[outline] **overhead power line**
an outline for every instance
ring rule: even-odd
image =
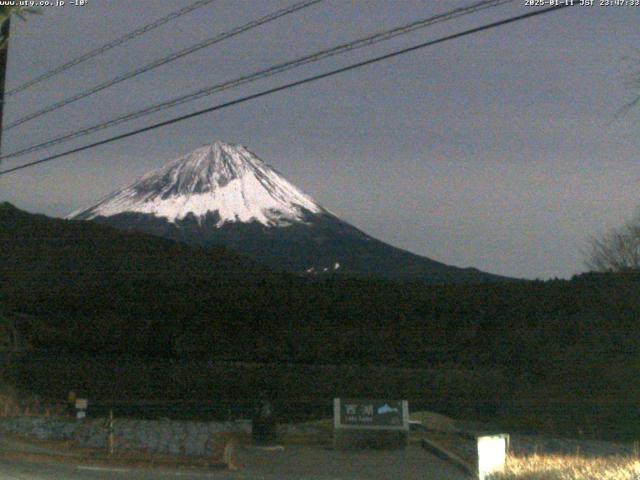
[[[311,63],[315,62],[360,48],[373,45],[435,24],[511,2],[515,0],[484,0],[472,5],[451,10],[444,13],[415,21],[405,25],[366,36],[362,38],[320,51],[289,61],[231,80],[208,87],[137,111],[131,112],[111,120],[76,131],[59,136],[34,145],[28,146],[0,157],[0,161],[21,156],[72,140],[108,128],[195,100],[226,90],[250,83]]]
[[[199,116],[279,92],[340,74],[402,55],[452,40],[509,24],[569,7],[574,5],[568,3],[557,6],[549,7],[487,24],[399,50],[340,68],[289,83],[204,109],[119,135],[103,140],[79,147],[35,161],[1,171],[0,176],[58,159],[73,154],[130,137]]]
[[[205,6],[218,0],[199,0],[179,10],[173,12],[153,22],[132,31],[121,37],[88,52],[34,78],[6,92],[4,96],[8,97],[17,94],[41,82],[57,75],[88,60],[104,53],[131,40],[149,32],[161,26],[193,11],[197,9]]]
[[[130,72],[118,76],[110,80],[36,111],[8,124],[4,130],[9,130],[34,119],[111,87],[122,82],[174,61],[178,59],[262,25],[316,4],[324,0],[304,0],[233,29],[215,36],[190,47],[154,61]]]

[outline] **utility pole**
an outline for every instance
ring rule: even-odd
[[[112,456],[114,452],[114,448],[115,444],[114,439],[114,420],[113,409],[110,409],[109,413],[108,426],[108,452],[109,456]]]
[[[8,16],[0,28],[0,41],[2,46],[0,49],[0,151],[1,153],[2,141],[3,113],[4,109],[5,87],[6,71],[8,60],[9,39],[11,18]]]

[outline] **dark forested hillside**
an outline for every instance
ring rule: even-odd
[[[318,281],[269,271],[225,249],[192,247],[140,234],[128,234],[93,223],[60,220],[28,214],[6,204],[0,207],[0,315],[4,333],[14,327],[22,346],[30,351],[147,354],[169,358],[346,364],[367,364],[421,368],[443,366],[483,371],[501,370],[505,382],[494,386],[515,401],[520,398],[539,401],[589,398],[635,404],[640,397],[640,384],[635,373],[640,365],[640,274],[587,274],[568,280],[432,287],[330,277]]]
[[[26,333],[34,348],[43,348],[153,351],[169,355],[198,351],[223,357],[264,357],[319,361],[386,362],[420,364],[440,356],[492,363],[504,361],[532,369],[550,357],[539,353],[553,348],[553,356],[584,345],[594,351],[612,350],[623,353],[635,348],[637,320],[640,316],[640,275],[584,275],[571,281],[558,281],[428,287],[416,284],[397,284],[332,277],[317,281],[267,270],[221,247],[198,248],[140,234],[129,234],[91,223],[60,220],[28,214],[6,204],[0,208],[0,293],[4,309],[37,317]]]

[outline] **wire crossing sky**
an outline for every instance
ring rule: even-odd
[[[581,252],[590,237],[629,219],[638,206],[640,195],[638,156],[640,144],[635,110],[618,117],[619,109],[633,99],[624,59],[637,58],[639,8],[576,7],[434,45],[421,53],[400,55],[298,86],[292,84],[511,17],[539,10],[516,1],[403,34],[368,48],[356,49],[227,90],[164,110],[53,147],[41,154],[34,152],[1,161],[5,170],[124,135],[128,137],[0,177],[0,199],[27,210],[61,217],[131,183],[150,170],[214,140],[243,144],[328,209],[371,235],[393,245],[448,264],[523,278],[567,277],[584,270]],[[142,75],[8,131],[3,139],[7,153],[19,151],[144,109],[371,35],[471,5],[472,0],[437,2],[372,0],[365,2],[325,2],[305,12],[237,36],[212,49],[204,49],[146,75]],[[6,105],[7,118],[14,119],[184,48],[293,4],[295,0],[218,0],[213,8],[203,8],[139,37],[125,48],[110,50],[42,83]],[[188,0],[140,0],[136,2],[94,2],[83,8],[49,9],[14,28],[7,72],[7,88],[20,85],[70,58],[75,58],[192,3]],[[217,114],[181,118],[217,107]],[[153,126],[176,120],[164,128]]]
[[[281,86],[215,106],[150,126],[88,145],[9,169],[0,172],[0,176],[8,174],[58,159],[71,154],[80,152],[119,140],[150,131],[198,116],[233,106],[268,95],[343,73],[395,57],[409,53],[441,43],[527,19],[571,6],[571,3],[556,7],[551,7],[495,22],[424,43],[348,66]]]
[[[277,11],[229,31],[220,34],[194,45],[165,57],[158,59],[135,70],[124,74],[60,101],[25,116],[8,124],[3,130],[8,130],[87,97],[125,81],[203,49],[283,17],[322,2],[324,0],[304,0],[289,7]]]
[[[98,56],[133,39],[145,34],[161,26],[193,11],[210,4],[218,0],[200,0],[169,14],[153,22],[136,29],[131,32],[108,43],[92,50],[59,66],[36,77],[6,92],[4,98],[9,97],[21,92],[41,82],[57,75],[88,60]]]
[[[469,15],[490,8],[513,2],[515,0],[485,0],[466,7],[454,9],[445,13],[418,20],[405,25],[381,32],[376,33],[359,39],[326,49],[289,61],[234,79],[213,85],[186,95],[182,95],[138,111],[129,113],[108,121],[70,133],[0,156],[0,161],[5,159],[18,157],[74,139],[170,108],[218,93],[222,91],[239,87],[304,65],[349,52],[356,49],[371,46],[381,42],[390,40],[400,35],[404,35],[419,29],[425,28],[441,22],[448,21],[464,15]],[[531,12],[532,16],[538,15],[538,12]]]

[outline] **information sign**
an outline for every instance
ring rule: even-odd
[[[382,400],[360,399],[337,399],[334,399],[334,427],[337,429],[357,429],[388,430],[409,431],[409,421],[408,402],[403,400]]]

